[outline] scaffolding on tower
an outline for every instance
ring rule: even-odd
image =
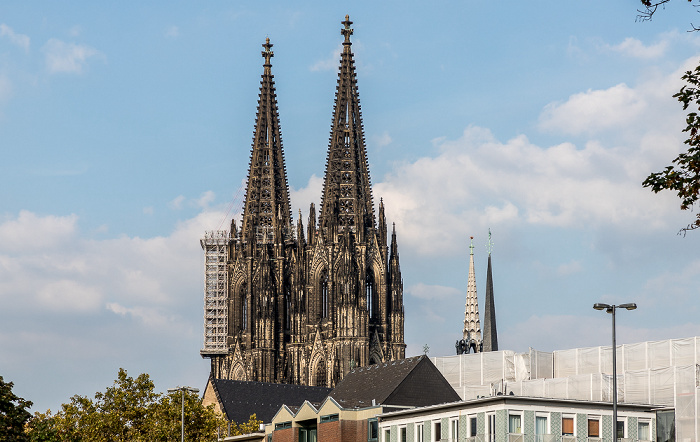
[[[229,231],[208,231],[200,241],[205,256],[204,307],[204,340],[203,347],[200,353],[203,357],[210,357],[215,355],[227,353],[228,317],[228,279],[227,275],[228,251],[228,246],[230,239]]]

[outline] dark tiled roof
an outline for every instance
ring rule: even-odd
[[[300,406],[307,400],[313,403],[320,403],[326,398],[332,389],[323,387],[314,387],[298,385],[213,379],[212,384],[228,420],[238,423],[248,422],[250,415],[255,413],[258,419],[268,424],[283,405],[291,406]]]
[[[372,405],[373,399],[375,404],[390,405],[424,406],[460,400],[459,396],[427,357],[419,356],[354,369],[347,374],[330,394],[343,408],[367,407]]]

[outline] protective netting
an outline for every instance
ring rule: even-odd
[[[544,352],[530,349],[528,353],[515,353],[511,351],[492,352],[446,357],[432,358],[433,362],[464,400],[482,396],[511,393],[521,396],[601,401],[612,401],[612,347],[601,346],[551,352]],[[675,408],[676,416],[676,441],[700,440],[700,399],[700,337],[682,339],[646,342],[621,345],[616,348],[618,402],[648,404]]]

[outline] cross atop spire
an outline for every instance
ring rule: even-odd
[[[261,52],[263,57],[265,58],[265,63],[264,65],[266,74],[270,74],[271,63],[271,59],[274,55],[274,52],[270,49],[274,46],[270,42],[269,36],[266,39],[266,43],[262,44],[262,46],[265,49]]]
[[[353,24],[353,22],[349,20],[349,15],[345,15],[345,21],[344,21],[340,23],[344,25],[344,29],[341,29],[341,34],[345,36],[345,40],[342,44],[347,47],[348,46],[352,44],[350,41],[350,37],[353,33],[353,29],[349,27]]]
[[[474,248],[473,241],[474,237],[472,236],[470,236],[470,255],[473,256],[474,252]]]

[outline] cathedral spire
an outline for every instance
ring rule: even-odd
[[[491,254],[493,247],[493,243],[491,239],[491,233],[489,228],[489,237],[487,245],[488,257],[488,261],[484,318],[483,345],[483,351],[498,351],[498,346],[496,319],[492,277]]]
[[[262,77],[256,118],[243,216],[242,229],[248,239],[259,243],[270,242],[281,243],[283,238],[273,238],[276,231],[291,235],[291,209],[281,136],[277,103],[273,76],[271,72],[271,59],[274,55],[269,37],[263,45],[264,70]]]
[[[478,303],[474,265],[474,252],[473,237],[470,237],[470,258],[468,280],[467,293],[465,307],[465,313],[463,333],[463,338],[466,342],[468,347],[474,348],[475,352],[478,351],[481,343],[481,331],[480,327]]]
[[[343,48],[335,97],[334,109],[326,167],[319,222],[321,229],[327,229],[332,226],[337,226],[338,233],[347,230],[363,235],[365,229],[374,227],[374,217],[369,170],[362,121],[359,96],[350,37],[353,33],[352,23],[346,14],[341,33],[344,37]]]

